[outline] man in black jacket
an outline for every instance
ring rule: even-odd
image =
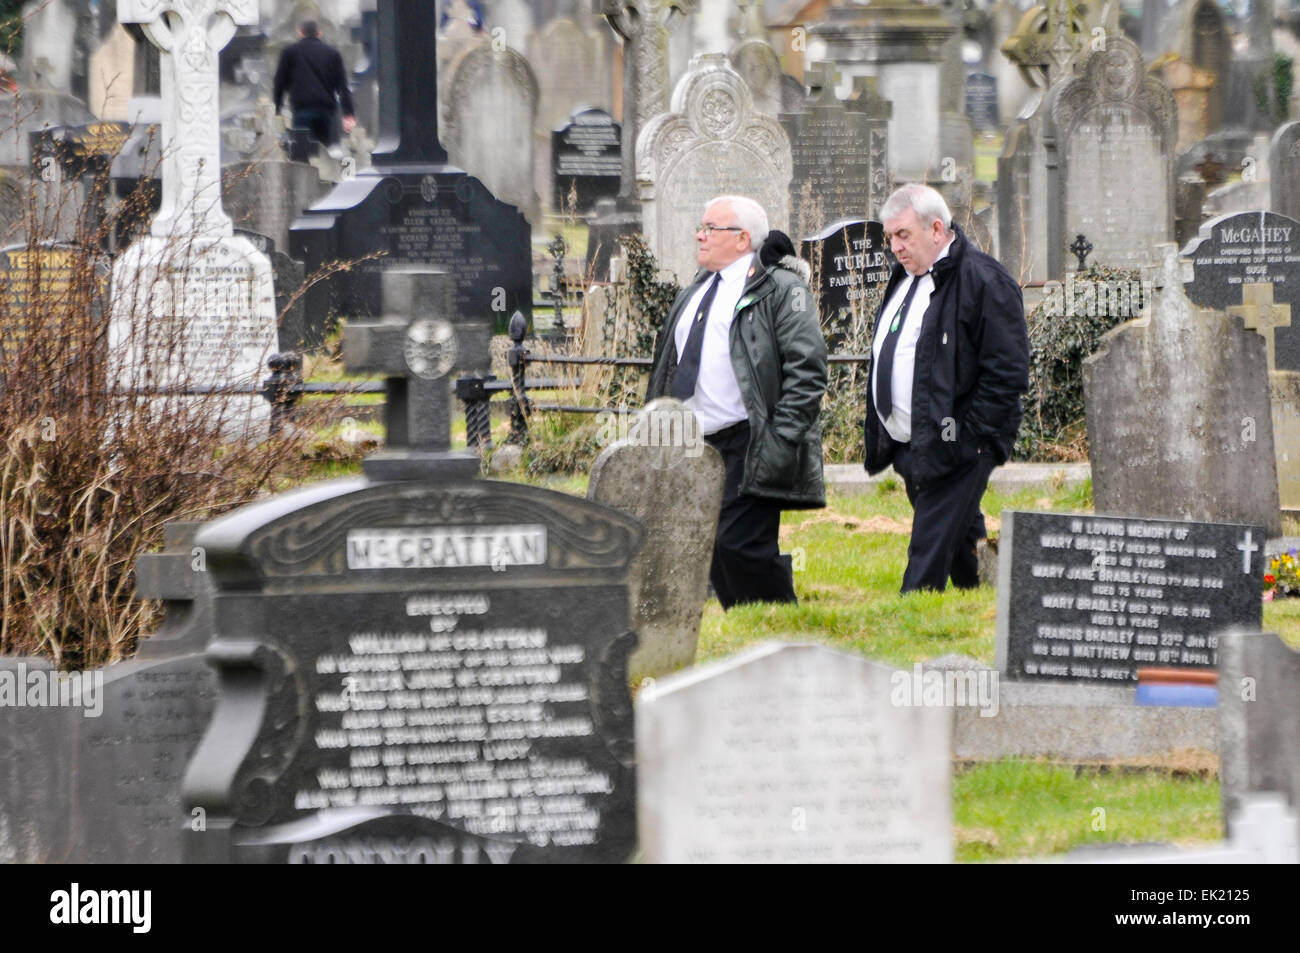
[[[976,249],[956,226],[940,193],[923,185],[905,185],[889,197],[879,213],[898,264],[892,271],[876,326],[865,426],[865,468],[873,475],[891,464],[903,480],[915,513],[901,592],[944,589],[949,577],[959,589],[978,585],[975,545],[986,533],[979,505],[992,469],[1008,459],[1022,416],[1020,397],[1028,388],[1029,345],[1020,288],[998,261]]]
[[[333,146],[338,140],[333,121],[335,111],[341,104],[343,132],[349,133],[355,125],[354,108],[340,53],[322,41],[316,21],[306,20],[299,28],[300,40],[282,50],[274,81],[274,100],[277,116],[287,91],[293,114],[293,126],[311,130],[314,137],[326,146]]]

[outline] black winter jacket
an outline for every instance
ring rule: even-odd
[[[331,112],[341,103],[343,115],[350,116],[355,112],[340,53],[317,37],[306,37],[285,48],[281,54],[274,80],[273,96],[277,114],[287,91],[291,108],[295,110],[317,110]]]
[[[1000,465],[1009,458],[1022,417],[1021,395],[1028,390],[1029,345],[1021,289],[998,261],[973,246],[958,227],[948,254],[933,265],[935,289],[925,313],[917,345],[912,395],[912,422],[913,480],[921,487],[942,481],[986,452]],[[868,392],[865,425],[865,468],[873,475],[892,463],[895,448],[875,409],[873,395]],[[886,288],[881,311],[906,273],[901,265],[895,265]]]

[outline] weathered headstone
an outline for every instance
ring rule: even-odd
[[[114,383],[121,392],[147,392],[157,388],[226,387],[255,390],[265,372],[265,361],[276,345],[273,279],[269,260],[244,239],[233,236],[232,224],[221,205],[221,192],[217,56],[238,25],[256,23],[256,4],[241,0],[120,0],[117,12],[122,23],[141,24],[161,52],[163,78],[162,155],[162,204],[151,224],[149,234],[138,239],[115,261],[113,273],[113,317],[109,334]],[[255,431],[269,416],[269,404],[258,395],[224,397],[224,425],[232,432]]]
[[[530,316],[532,301],[530,230],[520,210],[496,199],[477,179],[450,165],[437,135],[436,33],[437,9],[423,0],[379,0],[381,136],[370,167],[338,185],[329,195],[304,212],[291,229],[289,253],[305,263],[309,274],[329,263],[379,255],[313,286],[307,295],[309,342],[321,342],[330,316],[374,317],[384,310],[380,288],[380,271],[393,265],[423,264],[448,270],[457,276],[457,311],[479,318],[505,317],[518,310]]]
[[[637,701],[638,824],[645,860],[654,863],[897,862],[951,863],[951,710],[897,697],[900,672],[859,657],[817,646],[768,644],[711,665],[665,678],[644,689]]]
[[[782,78],[784,74],[776,52],[763,35],[750,35],[732,48],[728,55],[731,65],[750,87],[755,111],[777,118],[782,109]]]
[[[1154,265],[1153,247],[1173,238],[1174,208],[1173,150],[1176,138],[1177,110],[1170,92],[1158,79],[1147,75],[1138,46],[1122,36],[1108,37],[1104,50],[1093,52],[1085,61],[1082,75],[1053,88],[1048,105],[1051,118],[1044,135],[1048,148],[1048,193],[1058,198],[1048,206],[1048,272],[1059,278],[1068,259],[1067,246],[1082,233],[1094,245],[1093,260],[1103,266],[1135,268]]]
[[[1272,633],[1241,631],[1224,635],[1219,642],[1222,801],[1230,835],[1233,831],[1232,818],[1249,792],[1269,791],[1282,793],[1294,813],[1300,806],[1300,710],[1296,710],[1300,680],[1300,655]]]
[[[719,454],[705,443],[693,413],[678,401],[660,398],[637,413],[628,424],[626,414],[606,415],[604,427],[619,439],[604,450],[592,466],[588,498],[633,516],[646,527],[646,545],[633,560],[630,572],[631,629],[638,633],[639,646],[629,660],[628,678],[634,685],[646,678],[662,676],[691,664],[695,658],[723,484],[723,466]],[[626,423],[626,433],[617,433],[620,423]]]
[[[551,134],[553,190],[558,208],[564,207],[571,188],[576,196],[576,207],[579,212],[588,212],[600,198],[614,198],[618,192],[622,163],[620,126],[609,113],[595,109],[576,111],[568,121]]]
[[[690,69],[674,90],[671,112],[655,117],[642,132],[637,142],[638,177],[645,234],[660,265],[674,272],[679,282],[686,282],[696,271],[694,246],[682,237],[693,235],[707,200],[722,194],[745,195],[765,208],[772,228],[784,229],[788,220],[788,199],[792,170],[791,150],[788,138],[776,119],[754,112],[748,86],[728,64],[724,54],[707,54],[693,58]]]
[[[877,186],[888,182],[887,155],[887,126],[892,106],[866,91],[862,100],[843,102],[835,98],[836,73],[832,64],[819,63],[810,68],[809,83],[812,92],[802,112],[781,114],[780,120],[791,144],[793,171],[790,186],[790,220],[793,231],[807,234],[821,229],[830,222],[845,218],[863,218],[875,213],[888,195]]]
[[[1175,245],[1160,245],[1164,263],[1155,298],[1141,316],[1110,331],[1083,365],[1087,426],[1096,513],[1129,514],[1187,520],[1263,525],[1272,536],[1281,532],[1265,341],[1228,314],[1197,308],[1183,291],[1184,272]]]
[[[997,668],[1010,679],[1135,684],[1139,667],[1210,669],[1217,666],[1218,634],[1235,627],[1258,628],[1261,618],[1261,582],[1264,564],[1264,527],[1131,517],[1003,511],[998,553]]]
[[[217,637],[210,649],[222,688],[212,726],[189,766],[184,786],[187,808],[204,808],[208,831],[190,834],[189,861],[451,863],[626,860],[635,846],[632,714],[626,683],[626,657],[636,642],[628,624],[627,568],[643,537],[636,521],[596,504],[528,486],[467,481],[373,483],[348,479],[311,487],[239,510],[208,526],[199,536],[216,579]]]
[[[1300,121],[1286,123],[1278,129],[1271,142],[1270,169],[1271,211],[1292,219],[1300,219]]]
[[[504,202],[520,208],[531,221],[538,221],[539,203],[533,184],[534,164],[534,133],[538,104],[538,85],[531,66],[517,50],[492,43],[477,45],[462,52],[448,67],[447,114],[444,119],[445,143],[450,162],[480,179],[490,192]]]
[[[323,197],[329,190],[329,184],[322,180],[319,170],[308,163],[287,161],[272,157],[249,162],[234,163],[223,168],[223,186],[225,190],[225,204],[235,227],[259,233],[273,240],[278,249],[288,249],[290,240],[290,228],[303,210]]]
[[[875,317],[867,303],[873,292],[883,288],[888,279],[890,267],[882,223],[857,219],[845,219],[833,223],[818,233],[805,238],[801,242],[800,255],[813,269],[821,324],[830,349],[835,350],[844,339],[870,341],[868,323]]]

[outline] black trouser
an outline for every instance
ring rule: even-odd
[[[724,487],[709,579],[724,609],[740,603],[757,602],[796,602],[789,560],[780,558],[778,537],[781,511],[780,502],[739,493],[750,432],[748,423],[741,423],[704,437],[722,456],[725,470]]]
[[[324,145],[329,146],[334,144],[338,141],[335,133],[334,110],[308,109],[293,109],[293,123],[296,128],[305,128],[310,130],[314,138]]]
[[[911,444],[895,443],[894,469],[903,478],[909,500],[914,508],[913,526],[908,552],[908,562],[901,589],[902,593],[923,589],[943,591],[950,576],[956,588],[975,588],[979,581],[975,543],[986,535],[986,526],[980,508],[980,502],[995,463],[985,452],[969,465],[942,482],[918,490],[911,477]]]

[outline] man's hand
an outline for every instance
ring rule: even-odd
[[[356,125],[356,120],[355,116],[349,115],[342,116],[342,129],[345,134],[350,134]]]

